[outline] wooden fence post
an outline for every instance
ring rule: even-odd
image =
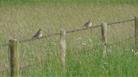
[[[135,52],[138,52],[138,17],[135,17]]]
[[[66,54],[66,39],[65,41],[66,37],[66,31],[62,29],[60,32],[60,55],[62,67],[62,71],[65,72],[65,68],[66,66],[65,62]]]
[[[9,58],[10,62],[10,77],[19,77],[19,52],[17,50],[17,40],[16,39],[13,39],[9,40],[9,48],[10,52],[9,50],[10,54],[9,56],[11,57],[9,57],[10,59]]]
[[[102,36],[103,48],[104,46],[103,51],[103,56],[104,58],[107,54],[107,23],[102,23],[101,26],[101,32]]]

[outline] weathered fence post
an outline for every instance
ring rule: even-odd
[[[138,17],[135,17],[135,52],[138,52]]]
[[[107,76],[108,74],[108,70],[106,69],[107,63],[106,61],[107,57],[106,59],[107,53],[107,26],[108,28],[107,23],[103,22],[101,25],[101,32],[102,38],[103,48],[103,52],[102,57],[103,57],[102,61],[103,69],[102,67],[103,71],[103,73],[102,71],[103,76]]]
[[[103,56],[104,58],[107,54],[107,23],[102,23],[101,26],[101,32],[102,36],[103,48],[104,46],[103,51]]]
[[[60,32],[60,55],[62,67],[62,71],[65,72],[65,68],[66,66],[65,62],[66,52],[66,39],[65,41],[66,37],[66,31],[62,29]]]
[[[13,39],[9,40],[9,48],[10,52],[9,50],[10,54],[9,56],[11,57],[9,57],[10,59],[9,58],[10,62],[10,77],[19,77],[19,52],[17,50],[17,40],[16,39]]]

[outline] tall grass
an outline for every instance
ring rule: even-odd
[[[51,4],[55,4],[54,5],[56,4],[65,5],[63,4],[67,5],[65,4],[69,5],[73,4],[77,4],[81,5],[79,4],[84,5],[108,5],[106,4],[111,5],[124,5],[122,4],[136,5],[138,4],[138,1],[136,0],[0,0],[0,4],[3,5],[20,5],[29,4],[29,5],[33,4],[31,5],[36,4],[49,4],[47,5]]]

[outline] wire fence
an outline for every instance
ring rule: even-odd
[[[103,35],[104,41],[102,43],[98,43],[96,44],[92,47],[90,48],[93,49],[98,49],[96,48],[100,46],[103,47],[104,45],[105,49],[105,50],[102,51],[107,51],[108,47],[122,43],[127,41],[133,39],[137,38],[135,33],[135,35],[132,35],[122,40],[117,41],[110,43],[106,42],[108,43],[103,45],[103,43],[106,43],[105,39],[106,41],[107,37],[105,36],[106,32],[105,34],[106,31],[104,31]],[[19,40],[17,41],[21,44],[32,42],[37,40],[46,39],[51,37],[58,36],[64,37],[65,36],[61,36],[61,32],[58,32],[56,33],[43,35],[42,37],[38,39],[33,39],[31,38],[27,39]],[[65,30],[66,34],[76,33],[74,32],[80,32],[91,29],[102,28],[102,26],[101,28],[102,24],[97,24],[99,25],[95,25],[91,27],[87,28],[85,27],[72,30],[66,31]],[[135,26],[137,26],[136,22],[136,18],[133,18],[129,19],[120,21],[107,23],[107,26],[117,26],[114,24],[121,24],[135,21]],[[35,65],[36,66],[40,64],[40,63],[39,59],[37,63],[37,61],[35,61],[29,64],[22,64],[20,65],[20,69],[22,69],[22,71],[25,69]],[[9,46],[9,43],[4,43],[6,44],[1,44],[0,46],[1,50],[4,46],[5,47]],[[6,66],[6,68],[2,68],[2,70],[0,70],[0,72],[5,72],[3,71],[9,70],[8,65],[4,65]],[[45,59],[43,60],[42,58],[41,63],[42,64],[44,63]],[[66,49],[63,48],[63,52],[66,52]],[[61,48],[65,46],[61,45]],[[64,38],[63,38],[64,40],[66,39]],[[57,68],[59,68],[58,66]],[[101,35],[101,32],[100,33]],[[60,63],[59,64],[60,66]]]
[[[85,27],[72,30],[66,31],[66,33],[80,32],[81,31],[88,30],[90,28],[94,29],[95,28],[101,27],[101,24],[97,25],[95,25],[91,27],[87,28]],[[134,21],[134,18],[129,19],[120,21],[119,21],[107,23],[108,26],[111,26],[115,24],[124,23]],[[45,35],[44,34],[42,38],[39,38],[42,39],[54,36],[60,35],[59,31],[58,33],[49,34]],[[28,41],[38,40],[38,39],[34,39],[30,38],[32,39],[27,39],[19,40],[19,43],[30,42]],[[0,47],[7,46],[8,46],[8,42],[7,44],[5,43],[6,44],[1,44]]]

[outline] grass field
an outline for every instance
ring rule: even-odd
[[[136,0],[57,0],[59,1],[55,0],[0,0],[0,4],[3,5],[40,5],[38,4],[43,5],[41,4],[48,5],[50,4],[55,5],[65,5],[63,4],[68,5],[73,5],[71,4],[75,5],[73,4],[78,5],[122,5],[126,4],[133,5],[137,5],[138,3],[138,1]]]
[[[77,33],[68,34],[66,38],[67,44],[67,54],[66,65],[67,71],[64,76],[61,72],[61,65],[59,57],[59,36],[56,36],[40,40],[33,41],[25,43],[18,44],[18,49],[20,53],[20,62],[22,66],[30,64],[34,64],[32,65],[21,69],[20,74],[22,77],[138,77],[138,56],[135,56],[132,50],[134,47],[134,39],[131,39],[118,44],[113,45],[108,48],[108,54],[107,58],[103,59],[102,56],[102,51],[101,40],[100,27],[91,31],[90,30],[84,31]],[[37,6],[37,1],[29,0],[21,0],[23,1],[17,0],[13,0],[12,2],[8,0],[1,0],[0,13],[0,44],[7,43],[10,38],[15,38],[19,40],[31,38],[34,32],[38,31],[38,28],[42,28],[44,35],[52,33],[59,32],[62,27],[66,30],[70,30],[82,27],[83,24],[90,19],[92,20],[94,25],[99,24],[104,21],[107,22],[111,22],[123,20],[134,17],[138,15],[138,11],[137,0],[110,0],[109,2],[104,0],[86,0],[86,2],[79,0],[67,0],[69,1],[61,0],[58,1],[54,0],[40,0]],[[122,24],[118,24],[108,27],[108,42],[110,43],[115,42],[119,40],[124,40],[130,36],[134,35],[134,22],[129,22]],[[4,64],[8,64],[8,47],[0,47],[0,70],[4,68]],[[9,77],[9,72],[5,70],[4,72],[0,72],[0,77]]]

